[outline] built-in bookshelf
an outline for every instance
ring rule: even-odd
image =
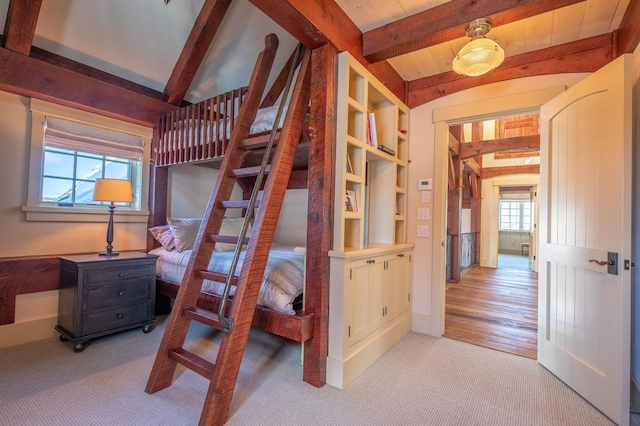
[[[343,389],[377,359],[411,330],[412,253],[414,245],[406,241],[409,108],[346,52],[339,55],[335,191],[334,232],[334,249],[329,252],[330,260],[329,342],[327,362],[327,383]]]
[[[340,55],[341,76],[339,83],[340,103],[338,107],[336,195],[341,198],[336,200],[334,248],[338,250],[362,249],[371,244],[386,244],[391,245],[406,242],[406,204],[409,109],[358,62],[346,53]],[[348,194],[353,194],[358,204],[358,210],[349,208]]]

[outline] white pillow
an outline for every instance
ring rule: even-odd
[[[275,105],[270,107],[264,108],[258,110],[254,121],[251,126],[250,133],[253,134],[259,133],[271,130],[274,124],[279,106],[280,105]],[[287,105],[283,109],[283,110],[278,128],[281,128],[284,122],[287,110]]]
[[[169,218],[168,216],[167,220],[174,238],[176,250],[179,252],[192,249],[195,242],[202,219],[200,218]]]
[[[166,218],[174,238],[176,250],[180,252],[193,249],[193,248],[202,219],[198,218]],[[229,236],[239,236],[242,224],[243,218],[235,219],[223,219],[220,231],[220,235]],[[223,252],[224,251],[231,251],[235,250],[235,244],[218,242],[215,246],[215,251]],[[251,231],[251,225],[249,224],[246,235],[248,237]]]

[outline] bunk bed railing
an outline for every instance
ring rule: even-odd
[[[160,116],[154,146],[156,166],[166,166],[184,163],[194,163],[222,157],[226,150],[230,136],[235,124],[235,118],[242,104],[249,87],[241,87],[180,109]]]

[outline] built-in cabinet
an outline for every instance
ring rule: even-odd
[[[346,52],[339,56],[338,109],[336,157],[336,184],[334,248],[329,254],[331,258],[330,316],[329,321],[329,353],[327,365],[327,382],[335,387],[344,388],[411,330],[411,267],[413,244],[406,241],[408,139],[409,109],[361,65]]]

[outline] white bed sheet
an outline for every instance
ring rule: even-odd
[[[293,302],[303,291],[304,279],[304,254],[294,251],[294,247],[274,244],[269,255],[257,303],[283,313],[294,315]],[[163,248],[155,248],[148,253],[159,256],[156,268],[156,275],[164,280],[180,284],[191,255],[191,250],[187,250],[180,253],[174,250],[168,251]],[[233,256],[233,252],[213,252],[208,268],[209,271],[225,273],[229,270]],[[202,290],[220,295],[224,289],[225,284],[204,280]],[[242,267],[245,252],[242,251],[236,270],[236,275],[240,274]],[[231,289],[231,295],[235,294],[235,285]]]

